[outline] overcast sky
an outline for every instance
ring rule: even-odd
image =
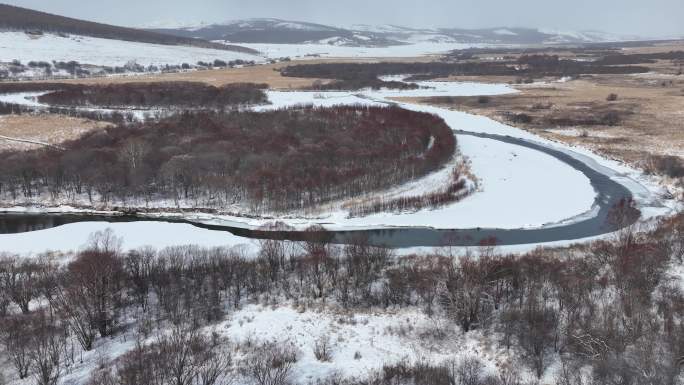
[[[363,24],[397,24],[418,27],[450,27],[469,28],[506,26],[513,27],[540,27],[561,30],[593,30],[645,36],[684,36],[684,0],[429,0],[187,0],[127,0],[105,1],[79,0],[0,0],[15,5],[73,17],[130,26],[138,26],[160,21],[199,22],[214,22],[253,17],[270,17],[338,25]]]

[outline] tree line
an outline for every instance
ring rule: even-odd
[[[435,191],[425,193],[416,195],[411,195],[392,198],[378,197],[367,200],[361,200],[356,202],[352,202],[345,207],[349,209],[349,215],[352,217],[360,217],[383,212],[390,212],[419,211],[427,208],[434,209],[459,201],[472,194],[475,188],[474,186],[468,186],[464,165],[455,168],[451,171],[447,185]]]
[[[224,112],[187,112],[156,121],[128,124],[89,133],[78,139],[62,145],[67,151],[44,149],[26,152],[6,152],[0,167],[0,196],[8,202],[37,199],[83,201],[91,205],[143,206],[161,199],[171,200],[177,205],[220,209],[239,203],[255,213],[311,208],[328,201],[345,198],[388,187],[419,177],[439,168],[451,158],[456,149],[456,139],[447,124],[437,116],[393,107],[339,107],[329,108],[302,107],[265,112],[237,111]]]
[[[61,106],[93,106],[107,108],[150,107],[212,108],[223,108],[230,106],[265,104],[269,101],[264,91],[268,86],[264,84],[253,84],[245,83],[229,84],[217,87],[197,82],[174,82],[136,83],[124,83],[100,85],[74,85],[47,93],[38,97],[39,101],[46,104]]]
[[[280,71],[283,76],[305,78],[334,79],[332,85],[322,85],[323,89],[337,85],[348,89],[353,86],[360,88],[369,87],[400,87],[389,82],[382,83],[377,77],[388,75],[395,75],[414,74],[407,81],[426,80],[451,76],[514,76],[518,77],[573,76],[584,74],[623,74],[644,73],[649,71],[648,67],[636,66],[615,66],[564,59],[554,55],[538,55],[524,55],[517,59],[510,59],[505,61],[489,62],[462,61],[456,62],[413,62],[343,63],[297,64],[284,67]],[[408,87],[404,82],[404,87]]]

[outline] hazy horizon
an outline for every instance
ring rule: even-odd
[[[392,24],[420,28],[450,27],[461,28],[521,27],[571,31],[595,30],[626,35],[637,35],[647,37],[661,37],[684,36],[684,22],[680,19],[684,12],[684,2],[680,0],[653,0],[647,4],[632,0],[609,0],[600,2],[585,0],[552,3],[540,0],[521,0],[514,3],[504,0],[492,0],[488,3],[472,0],[455,1],[425,0],[418,6],[405,0],[383,0],[372,2],[353,0],[338,2],[299,0],[284,2],[273,0],[253,0],[248,3],[231,0],[203,0],[192,2],[172,0],[163,2],[156,0],[144,2],[129,0],[120,0],[115,4],[106,4],[76,0],[53,0],[48,3],[43,0],[6,0],[5,3],[66,16],[113,24],[135,27],[168,21],[176,21],[182,23],[218,23],[230,20],[249,18],[275,18],[341,26],[356,24],[369,24],[373,25]]]

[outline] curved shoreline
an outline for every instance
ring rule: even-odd
[[[448,230],[425,227],[390,227],[374,229],[329,231],[330,240],[336,243],[348,243],[362,239],[370,244],[396,248],[456,246],[477,246],[487,243],[494,243],[499,246],[528,244],[575,240],[602,235],[618,230],[618,226],[610,224],[608,219],[612,208],[623,200],[631,200],[634,196],[627,187],[615,181],[609,176],[596,170],[580,159],[567,152],[527,140],[508,136],[455,130],[455,135],[464,135],[499,141],[528,148],[545,153],[567,164],[588,177],[597,194],[591,216],[571,223],[552,224],[537,228],[506,229],[490,228],[453,229]],[[300,241],[311,235],[301,231],[287,231],[271,232],[237,227],[207,224],[186,219],[160,216],[153,217],[142,215],[40,214],[0,214],[0,233],[14,233],[38,230],[77,222],[92,221],[117,222],[153,221],[190,224],[200,228],[217,231],[226,231],[238,236],[249,238],[268,238]],[[635,215],[621,225],[631,225],[639,219]],[[13,230],[10,225],[11,220],[18,226]]]
[[[403,227],[387,225],[342,228],[326,232],[332,242],[346,243],[363,239],[371,244],[400,248],[416,247],[473,246],[494,242],[498,245],[517,245],[579,240],[608,234],[619,228],[608,221],[611,209],[622,200],[631,200],[638,192],[630,190],[629,183],[617,181],[619,175],[612,168],[599,165],[594,158],[550,144],[512,136],[461,130],[452,128],[455,136],[469,136],[519,146],[551,156],[587,177],[596,195],[591,209],[577,215],[536,227],[524,228],[498,228],[494,227],[441,229],[424,226],[407,226]],[[295,240],[305,239],[308,234],[300,230],[280,232],[267,232],[246,224],[216,224],[173,214],[155,213],[136,214],[118,213],[18,213],[0,214],[0,234],[17,233],[49,228],[77,222],[160,222],[189,224],[199,228],[217,231],[226,231],[238,236],[250,238],[267,238]],[[374,95],[355,94],[357,98],[380,104],[403,104],[389,100],[383,94]],[[635,216],[621,225],[634,224],[639,218]],[[517,204],[512,200],[511,205]]]

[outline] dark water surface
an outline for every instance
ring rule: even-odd
[[[615,231],[619,227],[610,220],[614,208],[621,203],[632,198],[631,192],[624,186],[580,160],[562,151],[548,147],[542,144],[502,135],[474,133],[466,131],[454,131],[458,135],[467,135],[494,140],[525,147],[545,153],[567,164],[587,176],[597,195],[594,206],[597,211],[595,215],[566,224],[558,224],[548,227],[525,229],[505,229],[487,228],[440,230],[423,227],[412,227],[371,230],[338,231],[314,235],[296,231],[271,232],[216,225],[194,223],[182,219],[148,218],[132,215],[116,215],[112,216],[81,214],[0,214],[0,234],[21,233],[51,228],[71,223],[91,221],[108,222],[160,221],[174,223],[186,223],[209,230],[230,232],[235,235],[250,238],[266,238],[292,240],[303,240],[313,236],[324,236],[335,243],[351,243],[362,239],[372,244],[398,248],[424,246],[476,246],[485,243],[494,243],[498,245],[512,245],[574,240],[600,235]],[[634,223],[638,219],[638,215],[632,215],[627,222],[621,222],[622,226]],[[511,206],[516,204],[516,197],[511,197]]]

